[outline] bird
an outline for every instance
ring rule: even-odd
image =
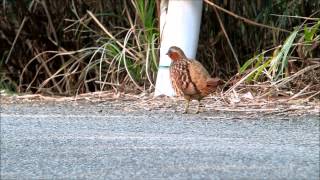
[[[169,69],[171,82],[176,95],[183,96],[186,101],[185,108],[183,114],[188,113],[189,105],[191,100],[198,100],[198,107],[196,113],[197,115],[200,111],[200,101],[205,97],[216,90],[217,86],[222,82],[220,78],[212,78],[207,71],[199,61],[192,59],[187,58],[182,49],[176,46],[171,46],[168,50],[166,54],[170,57],[171,63]]]

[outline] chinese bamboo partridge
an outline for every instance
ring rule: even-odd
[[[196,113],[199,113],[200,107],[200,102],[204,97],[208,95],[214,91],[221,81],[219,78],[211,78],[209,74],[205,68],[201,64],[201,63],[196,60],[187,58],[182,50],[179,47],[173,46],[168,49],[167,55],[171,58],[170,72],[170,76],[174,90],[178,96],[183,96],[186,100],[186,104],[184,113],[188,113],[188,111],[190,100],[198,100],[198,107]]]

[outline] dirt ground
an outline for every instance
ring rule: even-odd
[[[16,103],[54,103],[73,102],[83,104],[102,104],[110,106],[112,109],[119,110],[119,112],[138,113],[148,112],[163,113],[167,112],[174,113],[182,113],[185,105],[184,99],[180,97],[173,97],[161,96],[155,97],[151,94],[145,94],[145,93],[137,95],[131,94],[122,94],[120,93],[116,94],[112,92],[98,92],[94,93],[91,93],[79,95],[74,97],[44,96],[38,94],[32,95],[23,95],[19,96],[15,95],[1,95],[1,105]],[[211,96],[206,98],[201,101],[201,111],[200,113],[213,116],[218,113],[234,113],[243,115],[248,118],[259,116],[281,116],[285,117],[305,115],[311,114],[314,115],[319,115],[320,107],[320,100],[307,101],[304,99],[277,98],[259,99],[255,99],[249,94],[245,94],[238,97],[231,97]],[[197,101],[192,101],[189,110],[189,114],[193,114],[196,110],[197,105]]]

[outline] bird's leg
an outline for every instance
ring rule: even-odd
[[[196,113],[197,115],[200,111],[200,108],[201,104],[199,99],[198,101],[198,107]]]
[[[190,99],[186,99],[186,103],[184,112],[183,113],[183,114],[187,114],[188,112],[189,105],[190,101]]]

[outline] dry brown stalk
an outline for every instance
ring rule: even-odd
[[[212,2],[208,0],[205,0],[203,1],[210,5],[230,15],[236,18],[237,19],[239,19],[249,24],[261,27],[275,30],[281,31],[289,33],[292,33],[289,31],[284,29],[271,26],[259,23],[256,22],[244,17],[238,15],[219,6]]]

